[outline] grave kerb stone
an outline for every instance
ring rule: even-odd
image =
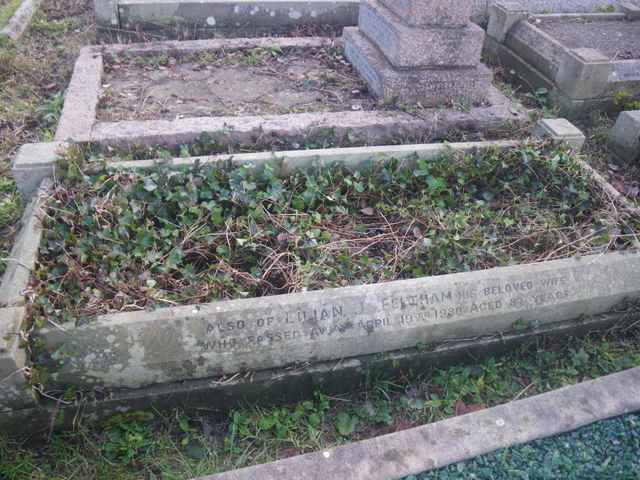
[[[159,309],[152,312],[138,312],[104,315],[85,325],[65,329],[47,328],[35,333],[49,353],[64,352],[53,367],[51,378],[54,384],[79,386],[132,387],[291,365],[351,357],[412,347],[418,344],[436,344],[445,340],[509,332],[519,325],[545,325],[609,312],[625,300],[640,298],[640,254],[613,254],[602,255],[370,285]]]
[[[534,134],[541,138],[550,138],[554,141],[567,144],[576,152],[580,152],[586,140],[585,136],[581,130],[567,120],[562,118],[544,119],[539,120],[535,127]]]

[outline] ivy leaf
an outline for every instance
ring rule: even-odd
[[[358,422],[358,418],[354,416],[350,415],[345,412],[340,412],[337,416],[335,421],[335,425],[336,429],[340,435],[344,436],[348,436],[354,432]]]
[[[152,192],[156,190],[157,189],[157,185],[155,181],[150,177],[146,176],[143,181],[144,189],[148,192]]]

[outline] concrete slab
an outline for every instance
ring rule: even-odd
[[[29,26],[32,18],[39,6],[41,0],[22,0],[21,4],[6,24],[0,31],[0,37],[5,36],[14,41],[19,39]]]
[[[24,409],[35,406],[35,399],[26,378],[27,358],[25,350],[20,346],[23,342],[21,331],[24,326],[26,312],[24,307],[12,307],[10,308],[0,308],[0,412]]]
[[[456,417],[419,427],[339,447],[266,464],[199,478],[199,480],[310,480],[339,479],[362,480],[389,480],[433,470],[503,448],[570,431],[595,422],[640,410],[640,367],[485,410]]]
[[[559,118],[555,119],[543,119],[538,122],[533,133],[541,138],[550,138],[554,141],[567,144],[576,152],[580,152],[586,140],[585,136],[580,129],[565,119]]]
[[[102,389],[96,394],[87,393],[81,402],[66,403],[41,402],[35,407],[0,413],[0,427],[4,433],[14,436],[24,436],[26,432],[47,431],[52,422],[57,430],[73,428],[80,422],[91,423],[100,421],[119,413],[153,409],[164,410],[178,407],[195,413],[200,409],[223,412],[236,407],[240,402],[265,406],[302,401],[321,391],[329,395],[337,395],[351,392],[374,375],[379,378],[392,379],[400,372],[409,371],[414,374],[427,373],[433,368],[443,368],[453,365],[476,364],[479,359],[508,352],[521,343],[531,341],[541,335],[552,335],[557,338],[580,335],[595,331],[632,324],[640,318],[637,313],[621,311],[582,319],[572,322],[542,326],[526,331],[447,343],[422,349],[409,349],[329,362],[301,365],[294,368],[264,370],[245,374],[155,385],[139,389]]]
[[[237,28],[245,33],[259,30],[261,25],[268,24],[272,30],[285,22],[291,24],[296,21],[301,23],[322,21],[340,27],[357,25],[358,7],[360,0],[182,0],[94,0],[98,30],[123,29],[140,27],[151,31],[177,22],[189,25],[201,25],[208,30],[214,30],[220,26],[222,31]],[[601,9],[612,7],[621,10],[622,0],[522,0],[521,2],[527,10],[538,13],[553,12],[595,12]],[[486,22],[488,17],[488,8],[493,2],[489,0],[474,0],[471,14],[474,21],[481,24]],[[272,18],[271,11],[275,12]]]
[[[27,206],[20,222],[20,231],[15,240],[7,262],[7,268],[0,282],[0,307],[8,306],[12,307],[25,305],[25,295],[37,258],[40,241],[42,234],[41,211],[48,194],[50,179],[44,179],[38,192]]]
[[[13,160],[11,170],[12,175],[16,183],[18,189],[23,199],[28,200],[36,192],[44,178],[51,177],[55,169],[55,165],[61,155],[65,152],[69,145],[64,142],[49,142],[45,143],[24,144],[20,147]]]
[[[56,361],[49,366],[52,383],[90,388],[94,386],[134,388],[152,384],[282,367],[308,361],[321,362],[413,347],[419,343],[440,343],[447,339],[508,333],[521,324],[534,326],[573,320],[580,317],[607,313],[625,299],[640,298],[640,254],[614,254],[563,260],[360,286],[158,309],[154,311],[104,315],[85,325],[42,329],[34,334]]]

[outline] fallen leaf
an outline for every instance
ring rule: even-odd
[[[361,213],[363,213],[365,215],[370,216],[374,215],[374,209],[370,207],[366,207],[362,209],[361,208]]]
[[[458,400],[455,404],[454,409],[455,407],[455,413],[457,416],[479,411],[483,410],[487,408],[485,404],[474,404],[466,405],[462,400]]]

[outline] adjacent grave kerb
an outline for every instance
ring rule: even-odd
[[[620,4],[622,10],[625,14],[627,19],[633,21],[640,20],[640,4],[637,4],[632,1],[625,1]]]
[[[484,39],[484,32],[470,21],[473,0],[454,1],[450,0],[362,0],[358,28],[346,28],[344,32],[346,56],[369,85],[374,94],[388,101],[417,102],[426,107],[449,105],[457,103],[467,104],[482,103],[486,101],[492,78],[491,72],[480,63],[481,50]]]
[[[566,52],[560,62],[558,71],[556,75],[555,82],[559,89],[570,98],[580,100],[603,96],[606,92],[608,82],[612,69],[612,65],[608,57],[596,49],[586,48],[578,48]]]
[[[584,145],[586,138],[581,130],[567,120],[562,118],[555,119],[543,119],[537,122],[534,133],[538,138],[549,138],[556,142],[565,143],[576,152],[580,152]]]
[[[628,161],[638,160],[640,157],[640,109],[633,111],[627,111],[621,112],[612,131],[609,138],[610,147],[615,154],[623,160]]]
[[[500,43],[503,43],[510,30],[519,22],[528,18],[528,12],[519,2],[501,2],[489,6],[489,21],[487,31],[487,35]]]

